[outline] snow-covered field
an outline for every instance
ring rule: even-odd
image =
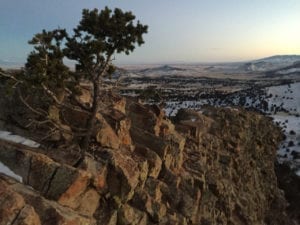
[[[286,139],[282,143],[278,151],[278,159],[280,162],[287,161],[291,162],[293,167],[294,167],[298,170],[297,172],[300,176],[300,83],[295,83],[293,84],[267,88],[267,95],[271,95],[271,98],[267,99],[269,106],[280,106],[285,112],[280,111],[275,113],[271,111],[271,116],[278,125],[283,129]]]
[[[292,83],[294,84],[289,84],[285,85],[277,86],[266,88],[267,95],[271,96],[273,96],[266,100],[269,102],[269,106],[273,104],[278,106],[282,105],[282,107],[289,111],[289,113],[294,115],[299,114],[300,114],[300,83]]]

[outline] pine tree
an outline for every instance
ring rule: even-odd
[[[32,121],[45,126],[47,124],[49,132],[58,131],[63,135],[65,131],[78,138],[81,149],[81,157],[83,158],[85,153],[89,146],[96,119],[96,115],[100,108],[101,92],[102,83],[104,78],[112,73],[114,69],[112,62],[114,54],[119,53],[129,54],[135,49],[136,45],[140,46],[144,43],[143,34],[147,33],[148,27],[135,20],[135,16],[130,12],[125,12],[117,8],[113,11],[106,7],[100,11],[96,9],[91,10],[85,9],[82,12],[82,18],[79,24],[74,30],[74,34],[71,36],[63,29],[56,29],[52,31],[48,31],[44,30],[36,35],[28,42],[34,46],[34,50],[28,56],[24,71],[16,76],[2,74],[6,79],[11,77],[15,85],[21,84],[19,95],[21,100],[35,115]],[[87,121],[85,127],[75,127],[71,124],[66,123],[60,119],[65,109],[84,112],[87,117]],[[84,106],[78,102],[74,103],[74,95],[78,94],[81,81],[88,81],[92,87],[92,103],[90,107]],[[64,63],[65,58],[76,61],[76,71],[72,73]],[[29,95],[34,96],[42,107],[37,107],[26,100]],[[27,96],[23,97],[24,91]]]
[[[82,19],[76,29],[75,27],[73,37],[69,38],[66,44],[67,48],[65,50],[66,56],[71,59],[76,60],[76,71],[86,79],[90,81],[93,87],[93,98],[91,110],[91,114],[86,125],[87,132],[81,147],[84,152],[88,147],[95,122],[96,114],[98,112],[100,104],[100,91],[102,79],[113,71],[112,58],[115,53],[120,53],[124,52],[127,55],[135,49],[135,44],[140,45],[144,43],[142,35],[147,32],[147,26],[143,25],[138,21],[135,25],[134,23],[135,17],[131,12],[124,12],[120,9],[116,8],[113,13],[109,8],[105,7],[106,8],[100,11],[96,9],[92,10],[84,9],[82,13]]]
[[[61,29],[57,29],[52,31],[46,31],[44,30],[40,33],[36,34],[28,43],[34,45],[34,50],[29,54],[25,68],[24,80],[26,80],[27,84],[31,85],[37,88],[41,88],[48,92],[50,91],[54,93],[59,90],[64,90],[66,83],[70,77],[70,72],[68,67],[64,65],[63,61],[64,55],[63,51],[61,47],[62,43],[67,35],[66,31]]]

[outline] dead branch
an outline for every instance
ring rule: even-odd
[[[43,83],[41,83],[41,85],[44,90],[48,95],[49,96],[54,100],[56,104],[60,105],[62,104],[57,98],[55,94]]]
[[[43,113],[42,113],[39,111],[30,106],[23,97],[20,90],[18,88],[18,91],[19,97],[22,103],[30,110],[34,113],[36,114],[44,117],[48,115]]]
[[[49,128],[54,131],[53,129],[57,129],[56,130],[61,132],[62,133],[67,133],[71,135],[81,137],[81,136],[85,136],[86,134],[85,132],[81,133],[78,132],[74,133],[70,130],[67,129],[63,127],[58,123],[51,119],[49,119],[41,121],[36,120],[32,119],[31,120],[31,121],[29,125],[32,126],[34,124],[41,126],[40,125],[50,124],[54,127],[53,128]]]
[[[44,90],[49,97],[53,99],[56,104],[59,108],[64,108],[62,107],[70,109],[74,111],[76,111],[87,114],[90,114],[90,112],[86,110],[77,108],[73,106],[69,105],[59,101],[56,96],[55,93],[50,90],[46,85],[42,83],[43,84],[41,84]]]
[[[50,129],[50,131],[43,137],[42,137],[40,141],[46,140],[48,138],[57,132],[59,131],[55,128],[54,128]]]
[[[15,88],[18,84],[23,83],[23,81],[18,79],[13,75],[5,73],[4,73],[0,71],[0,75],[3,77],[8,78],[15,81],[15,85],[14,83],[13,88]]]
[[[50,122],[49,120],[39,121],[32,119],[30,119],[30,121],[26,126],[27,128],[33,125],[33,124],[37,125],[36,124],[39,126],[46,124]]]

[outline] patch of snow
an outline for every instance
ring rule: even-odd
[[[196,110],[200,109],[202,105],[208,104],[208,100],[204,99],[199,99],[201,100],[193,101],[170,101],[166,102],[166,104],[165,109],[164,109],[167,116],[175,116],[177,113],[179,109],[184,108],[194,109]]]
[[[40,146],[40,144],[36,143],[36,142],[26,138],[22,137],[18,135],[14,135],[7,131],[1,131],[0,129],[0,139],[10,141],[15,143],[19,143],[29,147],[36,148]],[[0,161],[0,173],[2,173],[17,180],[17,181],[22,182],[22,177],[21,177],[13,172],[10,168],[5,165]]]
[[[40,144],[36,142],[26,138],[22,137],[18,135],[14,135],[7,131],[1,131],[0,129],[0,139],[10,141],[15,143],[19,143],[28,146],[28,147],[37,148],[41,145]]]
[[[269,102],[269,107],[272,105],[281,106],[293,114],[300,113],[300,82],[291,84],[288,85],[274,86],[266,89],[267,95],[272,95],[272,97],[266,100]]]
[[[6,166],[0,161],[0,173],[2,173],[8,176],[13,178],[22,183],[23,181],[21,176],[20,178],[20,176],[16,174]]]

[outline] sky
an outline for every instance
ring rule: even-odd
[[[115,56],[117,64],[162,63],[184,63],[245,61],[274,55],[293,54],[300,54],[300,0],[172,0],[0,0],[0,61],[11,61],[24,62],[32,49],[28,42],[34,35],[43,29],[50,30],[58,28],[66,28],[70,33],[81,19],[81,13],[83,8],[91,9],[96,8],[102,9],[106,6],[113,8],[117,7],[127,11],[132,11],[140,22],[149,26],[148,33],[144,36],[145,44],[137,48],[128,56],[120,54]]]

